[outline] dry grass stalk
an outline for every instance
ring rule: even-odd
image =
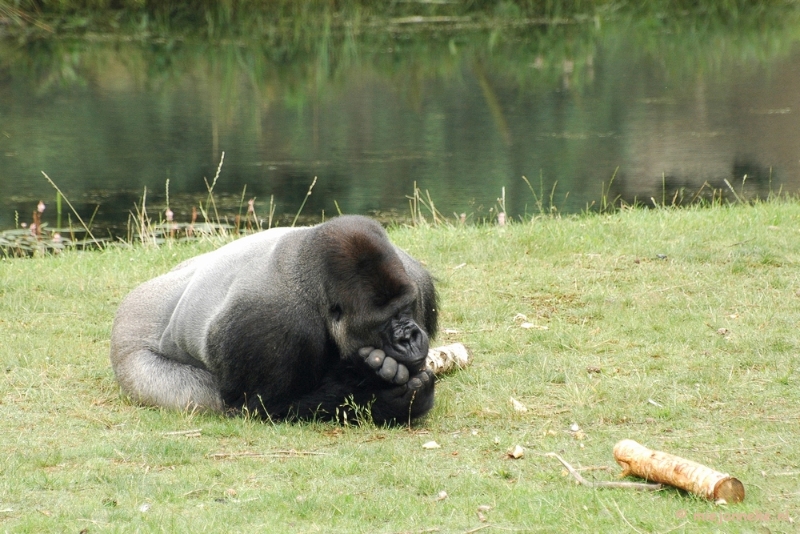
[[[299,209],[294,218],[291,225],[293,227],[295,226],[300,215],[305,205],[308,198],[312,193],[313,188],[317,181],[317,177],[315,176],[301,204]]]
[[[72,205],[68,199],[50,177],[43,171],[41,171],[44,176],[48,181],[64,199],[72,211],[74,213],[85,230],[94,243],[99,247],[100,243],[95,237],[92,233],[89,228]]]
[[[220,159],[216,173],[213,179],[211,184],[209,185],[207,180],[204,178],[205,183],[208,193],[206,205],[206,208],[210,202],[213,208],[216,221],[219,221],[219,216],[216,205],[213,195],[213,190],[215,186],[220,175],[224,160],[225,152],[223,151]],[[208,216],[204,213],[205,220],[208,220]]]

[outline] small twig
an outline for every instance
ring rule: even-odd
[[[166,432],[162,434],[163,436],[184,435],[190,435],[197,434],[199,435],[201,433],[202,429],[189,429],[191,430],[174,431]]]
[[[554,457],[559,460],[570,473],[577,480],[579,484],[592,488],[614,488],[631,489],[647,491],[656,491],[662,489],[662,484],[626,482],[612,482],[608,481],[592,482],[585,479],[568,463],[559,455],[551,452],[544,455]]]
[[[728,245],[726,246],[729,247],[729,248],[739,246],[744,244],[755,240],[755,238],[751,238],[745,240]]]
[[[588,467],[578,468],[575,470],[581,472],[594,471],[605,471],[609,470],[609,466],[586,466]]]
[[[243,452],[225,453],[223,452],[210,454],[209,457],[215,459],[238,458],[285,458],[307,456],[326,456],[329,454],[324,452],[304,451],[298,451],[291,449],[293,450],[288,450],[276,451],[272,453],[267,453],[251,452],[247,451]]]
[[[618,512],[625,523],[633,530],[639,534],[644,534],[640,530],[633,526],[627,519],[619,507],[616,501],[612,499],[612,501],[614,504]]]
[[[700,449],[691,449],[693,453],[708,453],[729,452],[752,451],[762,451],[776,448],[786,444],[785,440],[783,443],[776,443],[762,446],[744,447],[722,448]],[[779,435],[778,438],[782,440]]]
[[[471,534],[487,528],[493,527],[493,525],[491,524],[487,524],[465,531],[464,534]]]

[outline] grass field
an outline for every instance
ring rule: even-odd
[[[133,405],[121,397],[108,363],[108,337],[115,308],[129,289],[215,244],[210,242],[63,253],[49,258],[0,260],[0,532],[43,532],[794,532],[800,516],[800,202],[777,201],[745,206],[652,210],[624,210],[613,214],[537,219],[505,226],[392,228],[393,240],[424,261],[439,281],[442,331],[435,343],[463,342],[474,352],[474,364],[439,381],[434,412],[414,428],[341,427],[328,424],[266,424],[254,420],[162,411]],[[739,477],[748,492],[743,504],[720,506],[674,489],[648,493],[579,487],[547,452],[557,452],[593,480],[615,480],[619,472],[610,451],[624,437],[694,460]],[[525,457],[510,460],[507,449],[522,445]],[[511,398],[527,406],[527,413],[513,409]],[[442,448],[422,448],[432,440]]]

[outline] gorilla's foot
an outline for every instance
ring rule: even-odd
[[[409,382],[409,372],[407,367],[390,356],[387,356],[383,350],[372,347],[363,347],[358,352],[359,356],[363,358],[368,367],[374,371],[381,379],[394,384],[401,385],[405,384]]]

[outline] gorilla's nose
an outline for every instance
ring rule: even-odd
[[[421,335],[421,331],[418,326],[412,323],[406,323],[398,326],[395,330],[395,342],[403,344],[413,344],[415,345],[419,343]]]
[[[397,340],[403,342],[407,342],[411,341],[412,334],[413,334],[411,326],[405,326],[399,329],[397,336]]]
[[[418,327],[414,327],[409,329],[408,334],[408,343],[416,347],[420,347],[423,341],[422,336],[422,331]]]

